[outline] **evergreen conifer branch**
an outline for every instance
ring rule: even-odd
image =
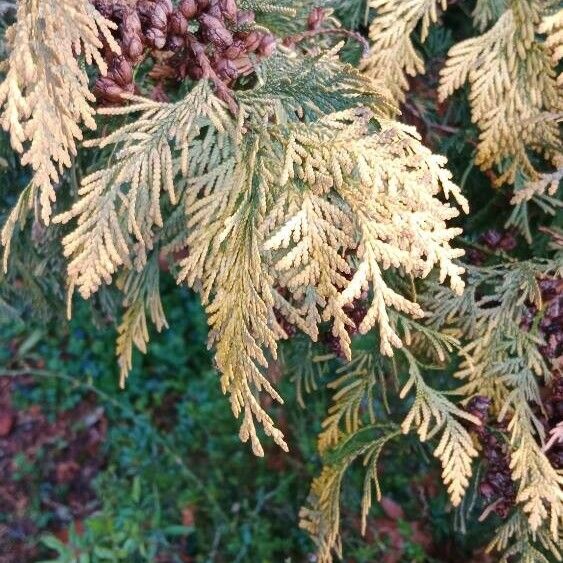
[[[343,308],[363,291],[370,290],[374,300],[360,329],[365,332],[378,324],[384,353],[401,344],[390,323],[387,309],[391,307],[410,315],[421,315],[420,307],[389,287],[382,272],[390,267],[423,278],[438,264],[442,282],[449,275],[453,289],[460,290],[462,269],[453,262],[462,252],[449,246],[449,242],[460,230],[448,228],[446,222],[457,215],[458,209],[437,199],[441,193],[455,198],[464,208],[467,204],[443,167],[446,161],[422,146],[414,130],[374,115],[378,102],[385,103],[365,78],[345,66],[341,69],[332,53],[314,59],[321,81],[295,105],[285,105],[292,97],[294,83],[274,81],[276,94],[269,83],[267,66],[257,87],[238,96],[240,116],[232,119],[204,81],[196,86],[178,103],[158,103],[129,95],[132,106],[102,110],[109,115],[140,113],[140,117],[89,146],[116,147],[113,163],[83,179],[78,202],[55,220],[64,224],[77,217],[77,227],[63,239],[71,289],[76,286],[84,297],[89,297],[121,268],[141,272],[164,224],[161,193],[166,191],[171,209],[181,195],[185,224],[185,238],[175,234],[173,248],[187,248],[187,256],[179,262],[177,279],[199,290],[206,307],[224,392],[229,392],[234,414],[244,414],[240,437],[251,440],[255,453],[262,454],[253,421],[258,420],[279,445],[286,449],[285,441],[254,395],[262,389],[281,400],[264,375],[267,349],[275,357],[277,340],[286,336],[274,315],[275,306],[315,340],[321,320],[333,321],[333,331],[349,354],[348,318]],[[140,302],[128,311],[119,344],[123,380],[132,342],[143,350],[146,337],[143,323],[145,306]],[[346,255],[359,245],[359,266],[353,277]],[[298,69],[310,64],[286,57],[288,68]],[[347,109],[325,115],[330,100]],[[185,180],[182,195],[175,192],[177,176]],[[348,76],[337,89],[328,77]],[[285,300],[278,289],[288,289],[290,298]],[[365,100],[369,107],[357,107]]]
[[[409,352],[405,350],[409,363],[410,378],[401,391],[400,395],[403,399],[414,385],[416,395],[415,400],[401,427],[403,432],[407,434],[413,425],[422,442],[442,432],[438,445],[434,451],[434,455],[439,459],[442,465],[442,480],[448,488],[448,492],[454,506],[459,505],[468,485],[471,474],[471,461],[477,454],[470,435],[459,419],[479,424],[477,419],[448,400],[445,395],[438,392],[427,385],[421,375],[416,360]]]
[[[544,16],[539,27],[539,32],[548,35],[545,44],[551,54],[551,58],[554,68],[563,58],[563,9],[560,9],[552,14],[548,14]],[[561,72],[557,78],[557,82],[559,86],[563,85],[563,72]]]
[[[131,270],[124,273],[118,284],[124,296],[123,303],[125,310],[122,320],[118,328],[118,334],[116,349],[120,371],[120,388],[124,387],[126,378],[132,367],[133,345],[142,352],[146,353],[149,336],[147,324],[147,313],[158,331],[168,327],[160,297],[159,277],[158,246],[149,258],[141,271]]]
[[[543,408],[538,381],[550,383],[553,369],[544,359],[539,349],[544,342],[536,327],[527,327],[523,321],[527,307],[532,305],[541,310],[542,298],[538,280],[557,273],[557,261],[524,262],[472,270],[470,280],[472,291],[485,293],[477,300],[464,301],[452,296],[449,305],[444,304],[449,298],[442,292],[442,302],[436,305],[435,312],[439,318],[449,319],[468,340],[463,350],[464,360],[455,376],[467,381],[461,390],[466,396],[480,394],[489,397],[499,420],[507,419],[511,448],[511,466],[512,476],[518,487],[516,498],[533,532],[548,528],[555,540],[559,537],[563,518],[562,478],[552,466],[542,449],[545,439],[543,426],[533,410]],[[474,338],[466,329],[468,318],[474,331]]]
[[[486,267],[462,266],[454,240],[462,231],[451,223],[469,205],[447,168],[446,159],[426,148],[415,128],[401,124],[395,117],[413,75],[424,73],[424,59],[415,46],[428,40],[428,52],[451,37],[448,32],[428,35],[448,6],[446,0],[378,0],[317,3],[307,0],[181,1],[19,0],[17,20],[6,35],[8,58],[1,66],[0,120],[22,162],[32,167],[31,182],[10,203],[0,235],[7,275],[0,277],[0,315],[18,315],[11,302],[21,286],[27,288],[29,308],[43,316],[49,308],[48,292],[62,301],[67,281],[69,305],[75,289],[106,312],[115,307],[111,296],[121,294],[124,311],[118,330],[116,349],[122,387],[131,368],[134,349],[146,352],[151,321],[158,332],[168,326],[161,301],[160,276],[169,274],[198,293],[208,317],[209,338],[221,384],[240,423],[240,438],[263,456],[262,432],[287,451],[286,439],[267,410],[272,399],[283,403],[273,381],[281,339],[293,339],[287,356],[293,364],[299,405],[323,381],[331,366],[342,361],[327,385],[334,393],[317,442],[323,465],[301,514],[301,525],[314,538],[321,563],[342,555],[340,532],[341,488],[351,466],[361,459],[365,470],[360,514],[364,534],[374,494],[380,499],[377,463],[386,444],[405,433],[431,442],[453,505],[459,505],[467,488],[480,441],[488,463],[496,453],[508,489],[482,513],[514,510],[491,544],[504,560],[546,561],[559,557],[563,516],[563,476],[552,464],[562,422],[548,418],[559,379],[556,341],[541,326],[555,316],[549,291],[560,291],[562,235],[554,225],[539,228],[550,238],[544,254],[555,259],[519,261],[468,240],[463,243],[488,255],[468,254],[470,263],[502,256],[508,262]],[[555,214],[563,171],[560,125],[563,107],[558,70],[562,54],[563,13],[555,0],[477,0],[471,17],[479,35],[452,46],[443,69],[438,93],[442,102],[467,83],[472,121],[480,131],[475,160],[499,184],[513,184],[511,223],[529,229],[527,201]],[[93,90],[99,102],[117,104],[98,111],[109,118],[103,137],[83,144],[96,150],[95,170],[82,178],[80,188],[54,201],[65,168],[81,177],[84,159],[74,159],[84,129],[95,129],[93,101],[84,65],[94,64],[101,70]],[[359,70],[341,60],[352,60],[358,51],[343,43],[324,50],[335,35],[360,36],[341,27],[329,5],[357,25],[369,26],[372,49]],[[463,381],[455,391],[439,391],[425,374],[436,368],[448,372]],[[395,376],[398,413],[391,412],[387,394],[390,376]],[[157,80],[152,99],[124,92],[142,91]],[[426,128],[452,132],[450,125],[427,122],[421,109]],[[308,362],[319,340],[328,347]],[[490,407],[500,426],[487,426]],[[184,81],[180,88],[167,88],[169,79]],[[72,200],[66,211],[60,212],[63,200]],[[281,36],[277,44],[266,28]],[[25,223],[32,209],[36,220]]]
[[[483,170],[496,169],[495,185],[512,184],[516,190],[512,201],[518,206],[508,223],[517,226],[530,239],[526,202],[533,199],[543,209],[553,214],[561,203],[555,196],[561,181],[561,157],[563,150],[559,130],[563,100],[556,75],[556,67],[561,58],[562,16],[555,2],[534,0],[478,0],[473,13],[474,24],[482,34],[455,44],[449,51],[445,66],[441,69],[441,83],[437,93],[442,102],[467,81],[470,85],[470,103],[473,121],[479,128],[480,134],[475,161]],[[374,14],[370,27],[371,50],[369,56],[360,63],[362,70],[382,83],[396,101],[403,102],[409,85],[406,77],[424,73],[424,60],[414,47],[413,35],[418,26],[421,43],[425,41],[430,25],[438,22],[438,8],[445,10],[447,3],[428,0],[410,0],[406,2],[376,0],[368,3]],[[536,155],[540,153],[555,170],[545,172]]]
[[[370,54],[361,62],[361,69],[367,74],[382,83],[395,99],[402,102],[405,98],[405,92],[408,88],[408,76],[413,76],[424,73],[425,69],[423,58],[415,47],[412,36],[416,28],[420,25],[420,39],[423,43],[427,37],[430,26],[438,20],[439,10],[447,10],[447,0],[407,0],[400,2],[393,0],[368,0],[368,7],[376,12],[370,25],[369,36],[371,43]]]
[[[214,127],[223,130],[232,125],[223,104],[211,92],[207,83],[201,82],[180,102],[168,104],[132,97],[134,104],[123,108],[109,108],[101,111],[106,115],[115,115],[142,112],[141,118],[120,128],[104,138],[87,143],[88,146],[101,148],[111,145],[118,147],[114,161],[107,168],[96,171],[83,179],[79,192],[80,198],[71,209],[57,216],[54,222],[64,224],[77,217],[77,227],[63,239],[65,255],[70,258],[68,269],[69,284],[71,288],[77,287],[84,299],[95,293],[102,283],[109,284],[113,275],[120,266],[142,268],[153,245],[155,230],[163,226],[161,207],[161,192],[166,192],[171,204],[176,204],[174,181],[176,167],[187,173],[190,144],[203,127]],[[170,143],[180,148],[179,165],[170,148]],[[206,151],[211,148],[197,144],[194,148]]]
[[[442,477],[454,505],[460,504],[472,472],[472,460],[477,454],[470,434],[463,423],[480,424],[475,417],[453,403],[446,394],[430,387],[425,381],[419,367],[419,362],[410,349],[403,348],[398,356],[410,374],[400,394],[403,399],[413,387],[416,391],[415,398],[401,426],[388,425],[390,433],[378,438],[374,430],[386,428],[386,424],[376,421],[374,410],[374,387],[379,382],[385,406],[387,401],[383,371],[391,371],[392,367],[388,359],[371,350],[355,350],[351,360],[337,371],[339,377],[328,385],[335,390],[318,444],[324,462],[321,473],[313,482],[307,504],[301,511],[301,525],[312,537],[318,549],[317,555],[321,561],[331,562],[333,553],[342,558],[339,526],[340,514],[340,495],[343,478],[355,459],[362,457],[365,473],[362,500],[362,533],[365,533],[367,517],[372,503],[371,484],[373,480],[378,501],[381,495],[377,472],[377,461],[385,444],[400,433],[407,434],[414,428],[421,441],[438,439],[434,454],[440,461],[443,469]],[[457,341],[399,313],[392,313],[390,317],[395,329],[413,349],[427,349],[429,343],[434,349],[439,361],[443,363],[448,353],[458,346]]]
[[[515,184],[519,175],[532,182],[538,182],[539,173],[530,155],[530,150],[542,153],[548,161],[558,166],[562,148],[557,119],[562,107],[563,99],[557,84],[554,67],[546,43],[537,38],[541,19],[550,3],[534,0],[511,0],[502,14],[489,30],[477,37],[460,42],[451,48],[446,64],[442,70],[439,96],[442,101],[467,82],[471,84],[470,102],[473,121],[481,130],[475,163],[485,169],[497,166],[501,173],[495,182],[497,186],[506,183]],[[541,185],[545,188],[551,183],[545,180]],[[548,21],[548,29],[556,23]]]
[[[554,560],[559,561],[561,557],[561,546],[560,541],[554,541],[548,531],[541,528],[535,532],[532,531],[526,518],[521,510],[518,510],[498,528],[493,539],[486,548],[488,552],[495,551],[500,553],[500,563],[507,563],[516,557],[518,561],[533,563],[548,563]]]
[[[9,49],[9,57],[4,66],[6,74],[0,86],[0,118],[3,129],[9,132],[12,148],[21,155],[21,164],[31,166],[33,170],[32,188],[33,196],[30,200],[40,199],[41,218],[45,224],[49,223],[53,204],[56,198],[55,187],[63,170],[69,167],[77,151],[76,141],[82,139],[81,124],[90,129],[96,128],[92,103],[95,99],[88,87],[88,79],[76,56],[82,54],[88,64],[96,63],[102,73],[106,73],[107,67],[99,52],[102,46],[101,36],[116,53],[120,49],[110,33],[116,26],[101,16],[88,0],[26,0],[18,3],[17,21],[6,32]]]
[[[375,365],[377,361],[373,353],[366,351],[356,351],[351,360],[338,370],[339,377],[327,386],[335,391],[327,415],[322,424],[323,429],[319,435],[318,442],[319,453],[323,454],[342,441],[344,437],[355,434],[363,424],[361,413],[362,407],[367,405],[369,419],[368,423],[374,424],[375,420],[375,415],[373,411],[373,395],[375,383],[382,383],[382,379],[378,376],[380,367]]]
[[[383,449],[389,442],[400,436],[401,430],[392,424],[377,424],[367,426],[344,441],[331,453],[319,476],[314,479],[306,505],[300,510],[300,526],[309,533],[317,547],[317,558],[320,563],[333,563],[333,554],[342,559],[342,544],[340,534],[340,496],[343,478],[350,467],[356,460],[361,458],[366,471],[364,481],[361,509],[362,533],[365,533],[367,516],[372,502],[372,481],[375,488],[377,499],[382,498],[378,479],[377,464]]]

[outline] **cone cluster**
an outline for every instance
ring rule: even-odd
[[[122,94],[135,92],[134,70],[148,55],[156,62],[149,76],[157,80],[174,79],[178,81],[188,78],[195,80],[208,79],[215,84],[218,96],[230,102],[229,87],[240,76],[252,71],[252,56],[263,57],[271,55],[275,46],[275,38],[270,34],[255,28],[253,11],[238,10],[235,0],[183,0],[175,7],[170,0],[93,0],[93,4],[102,15],[117,24],[116,38],[121,46],[121,54],[117,57],[108,47],[104,52],[109,68],[107,75],[98,78],[93,91],[101,103],[117,104],[122,102]]]
[[[479,492],[486,502],[490,503],[493,512],[502,518],[506,518],[514,504],[516,496],[516,489],[511,475],[509,454],[505,443],[501,440],[486,426],[489,415],[489,409],[491,405],[491,400],[483,396],[475,396],[469,402],[466,410],[480,420],[481,425],[472,425],[471,429],[475,432],[482,447],[483,456],[486,463],[486,471],[479,484]]]

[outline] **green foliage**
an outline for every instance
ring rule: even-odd
[[[151,347],[129,376],[132,385],[118,393],[113,358],[106,353],[112,347],[113,335],[107,326],[95,332],[88,330],[90,314],[87,307],[79,306],[66,336],[40,328],[29,341],[19,339],[27,332],[24,324],[2,331],[1,366],[31,366],[40,359],[46,363],[43,369],[26,368],[34,375],[34,386],[20,389],[16,396],[20,408],[39,403],[50,416],[73,407],[93,392],[108,418],[108,435],[103,445],[106,467],[93,484],[99,503],[93,514],[84,520],[83,529],[69,535],[68,543],[57,543],[60,562],[71,551],[71,561],[76,561],[79,553],[88,561],[104,561],[110,554],[114,561],[154,560],[156,554],[189,553],[203,561],[220,554],[235,561],[276,561],[291,552],[299,557],[307,552],[306,537],[296,528],[288,532],[286,518],[296,519],[300,501],[306,494],[307,482],[298,480],[288,471],[272,471],[266,462],[241,449],[236,434],[236,426],[215,383],[215,375],[209,354],[205,348],[205,317],[194,296],[183,292],[169,293],[164,302],[173,328]],[[302,455],[311,465],[314,458],[314,437],[300,443]],[[193,511],[194,522],[190,530],[182,526],[182,512],[185,508]],[[38,507],[26,513],[40,523],[47,511]],[[17,357],[10,356],[7,346],[14,337],[19,344]],[[22,459],[21,470],[36,474],[33,463]],[[292,417],[291,424],[296,435],[301,422]],[[51,514],[42,526],[48,529],[55,516]],[[321,403],[316,409],[311,404],[310,420],[314,411],[321,415]],[[292,386],[288,380],[283,389],[291,396]],[[177,397],[172,407],[166,407],[169,396]],[[36,496],[45,484],[37,483]],[[246,479],[249,471],[256,477],[250,481]],[[2,368],[0,374],[4,383],[7,376]],[[0,508],[0,524],[5,516]],[[47,547],[56,545],[52,539]]]

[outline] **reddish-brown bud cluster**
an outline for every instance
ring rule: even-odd
[[[469,402],[466,409],[468,412],[479,420],[480,425],[471,424],[471,430],[475,431],[479,435],[486,431],[485,425],[486,425],[491,404],[491,400],[487,397],[483,396],[474,396]]]
[[[551,431],[563,421],[563,357],[563,279],[548,277],[538,280],[541,296],[542,306],[540,310],[533,304],[527,304],[521,324],[523,328],[530,329],[535,323],[545,343],[538,348],[544,358],[552,368],[552,378],[548,385],[542,388],[543,411],[536,413],[542,421],[546,432],[546,436],[550,436]],[[563,469],[563,443],[556,441],[545,453],[555,469]]]
[[[107,18],[118,24],[117,38],[122,50],[121,56],[117,57],[107,48],[105,54],[109,64],[108,76],[97,79],[94,92],[100,101],[108,103],[120,103],[121,94],[134,91],[133,70],[147,52],[155,56],[158,51],[158,60],[149,76],[159,80],[172,78],[181,81],[187,77],[196,80],[206,78],[214,82],[218,95],[227,101],[231,101],[228,86],[241,75],[249,73],[252,69],[250,53],[263,58],[272,54],[276,40],[269,34],[254,29],[254,14],[249,11],[238,10],[235,0],[181,0],[176,8],[170,0],[139,0],[133,3],[122,0],[92,0],[96,8]]]
[[[356,334],[359,332],[359,328],[367,313],[367,309],[364,300],[360,299],[356,299],[353,303],[349,305],[344,307],[344,311],[350,319],[354,324],[354,326],[348,326],[347,331],[351,336]]]
[[[288,338],[291,338],[297,334],[297,327],[293,324],[287,320],[287,318],[280,312],[277,309],[275,312],[276,320],[280,326],[286,334]]]
[[[547,277],[538,280],[541,296],[541,308],[530,302],[525,304],[519,326],[525,331],[537,327],[545,343],[538,348],[548,365],[552,366],[552,378],[549,384],[542,387],[541,391],[543,408],[535,404],[531,405],[537,418],[542,422],[547,438],[563,420],[563,379],[561,359],[563,355],[563,280],[551,277]],[[509,457],[505,447],[484,425],[487,419],[490,400],[484,397],[475,397],[469,402],[467,410],[481,421],[482,427],[473,425],[471,429],[476,433],[483,448],[484,456],[488,463],[487,471],[480,486],[480,492],[488,500],[495,500],[491,505],[496,513],[505,517],[513,503],[515,494],[514,485],[510,477]],[[553,440],[546,449],[546,455],[555,469],[563,469],[563,443]],[[488,231],[485,243],[494,248],[501,248],[502,241],[505,236],[495,231]]]
[[[346,330],[351,337],[359,333],[359,326],[367,314],[367,310],[364,299],[356,299],[351,304],[344,307],[344,311],[353,323],[353,325],[347,325]],[[345,356],[341,346],[340,339],[330,331],[328,331],[322,335],[322,341],[333,354],[341,359],[345,359]]]
[[[341,346],[340,340],[337,336],[333,335],[331,331],[330,331],[322,335],[322,341],[331,353],[335,355],[338,358],[345,360],[346,358]]]
[[[516,493],[515,486],[511,476],[509,461],[509,456],[506,445],[490,430],[485,426],[491,402],[489,398],[481,396],[476,396],[470,400],[466,410],[480,420],[481,425],[470,424],[470,429],[475,432],[482,447],[483,455],[486,461],[486,471],[479,485],[479,491],[481,495],[489,504],[489,510],[494,512],[502,518],[506,518],[514,504]]]
[[[474,265],[479,266],[483,265],[487,259],[487,254],[491,251],[499,251],[510,252],[516,248],[517,244],[517,240],[514,232],[510,230],[502,232],[495,229],[490,229],[479,237],[479,242],[483,248],[470,248],[467,253],[467,257],[469,262]]]
[[[546,390],[546,396],[543,401],[547,419],[544,424],[546,431],[546,435],[549,437],[551,430],[563,421],[563,373],[558,371],[555,375],[550,385]],[[555,441],[547,451],[546,454],[553,467],[558,470],[563,469],[563,443],[559,441]]]
[[[518,244],[514,233],[510,231],[501,232],[494,229],[490,229],[481,236],[481,242],[492,250],[502,250],[508,252],[514,250]]]

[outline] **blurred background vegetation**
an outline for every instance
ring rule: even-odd
[[[33,328],[30,318],[1,325],[0,334],[0,562],[48,561],[237,561],[314,561],[313,546],[297,525],[299,507],[304,503],[312,477],[319,468],[315,441],[327,402],[327,391],[321,390],[306,395],[306,410],[297,405],[295,386],[290,374],[275,374],[287,403],[276,415],[282,420],[292,448],[288,455],[272,447],[263,459],[257,458],[238,440],[236,424],[220,391],[206,343],[205,317],[194,295],[171,287],[164,302],[172,328],[155,337],[147,355],[138,358],[125,391],[119,391],[113,354],[114,330],[110,320],[98,317],[98,329],[91,329],[92,311],[87,303],[80,303],[68,327],[55,321]],[[439,468],[415,438],[409,447],[389,448],[381,463],[384,502],[374,507],[365,539],[360,539],[358,513],[361,471],[347,479],[343,515],[348,561],[460,561],[459,556],[482,558],[478,528],[464,536],[440,486]]]

